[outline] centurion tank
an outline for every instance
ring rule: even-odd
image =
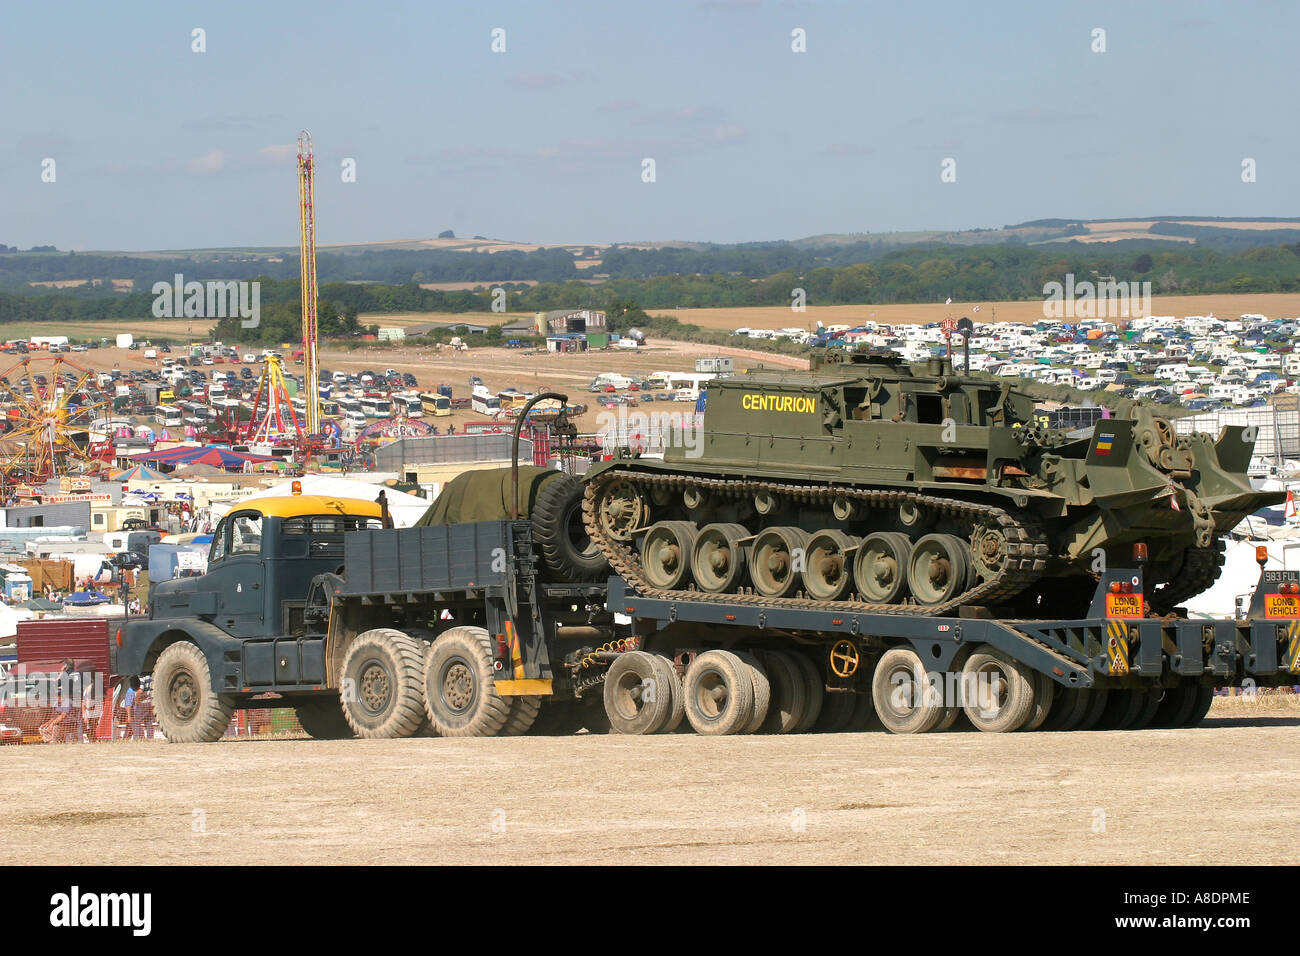
[[[1027,616],[1082,614],[1105,562],[1121,567],[1142,561],[1150,607],[1162,614],[1213,584],[1223,563],[1223,535],[1247,515],[1282,500],[1283,494],[1252,491],[1246,473],[1255,438],[1249,428],[1225,426],[1218,435],[1178,435],[1161,407],[1117,401],[1113,415],[1082,431],[1050,430],[1036,415],[1035,401],[1051,394],[1023,380],[954,373],[949,359],[933,358],[918,372],[893,353],[833,349],[814,352],[809,371],[758,369],[708,383],[702,430],[674,434],[661,459],[621,453],[588,472],[583,507],[585,529],[615,571],[645,595],[869,612],[938,615],[974,605]]]

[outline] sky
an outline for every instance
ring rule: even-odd
[[[474,3],[296,0],[113,3],[3,0],[0,17],[0,243],[82,250],[135,250],[297,245],[296,137],[310,130],[316,153],[318,242],[322,245],[431,237],[442,231],[545,244],[679,239],[734,242],[792,239],[816,234],[987,228],[1039,218],[1103,218],[1159,215],[1300,216],[1300,134],[1294,66],[1300,2],[1119,2],[768,2],[761,0]],[[1241,179],[1246,159],[1254,160],[1255,182]],[[493,51],[493,30],[504,31],[504,52]],[[355,182],[342,181],[347,160],[355,163]]]

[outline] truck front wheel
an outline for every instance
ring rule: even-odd
[[[210,669],[202,651],[192,642],[184,641],[170,645],[161,652],[153,671],[153,690],[156,714],[160,729],[169,742],[182,743],[212,742],[221,738],[230,724],[234,710],[233,702],[212,690]]]
[[[419,730],[424,718],[421,673],[423,643],[392,628],[377,628],[359,634],[348,648],[342,666],[341,695],[345,719],[357,736],[372,739],[410,737]]]

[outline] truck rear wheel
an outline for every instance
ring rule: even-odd
[[[664,724],[658,732],[662,734],[668,734],[676,732],[685,718],[685,703],[681,679],[672,660],[660,654],[654,654],[655,662],[660,674],[660,682],[658,686],[669,696],[669,712]]]
[[[1074,729],[1084,731],[1095,729],[1105,711],[1108,699],[1112,691],[1107,688],[1094,687],[1089,689],[1087,706],[1081,719]]]
[[[872,679],[872,695],[876,713],[887,731],[896,734],[924,733],[932,729],[945,715],[941,692],[930,685],[928,675],[920,658],[911,648],[897,647],[884,652],[876,666]]]
[[[847,729],[852,720],[856,705],[856,694],[843,692],[827,693],[821,713],[813,729],[818,733],[840,733]]]
[[[304,701],[295,707],[296,717],[304,732],[314,739],[322,740],[345,739],[352,738],[356,735],[343,713],[341,701],[334,699]]]
[[[1046,732],[1062,732],[1074,729],[1082,720],[1087,710],[1091,693],[1091,689],[1079,688],[1075,689],[1057,688],[1049,716],[1040,729]]]
[[[1099,729],[1112,730],[1122,730],[1129,729],[1139,714],[1144,702],[1142,691],[1134,688],[1118,688],[1111,690],[1105,709],[1097,725]]]
[[[1034,712],[1035,694],[1033,672],[1016,660],[986,644],[978,648],[971,654],[963,668],[963,687],[967,696],[964,709],[972,724],[980,731],[993,733],[1013,732],[1026,724]]]
[[[441,737],[488,737],[500,735],[511,716],[511,701],[497,693],[492,663],[491,647],[487,630],[474,626],[453,627],[440,635],[430,648],[423,667],[423,694],[425,711],[430,722]]]
[[[688,669],[683,683],[686,715],[692,727],[701,735],[730,735],[744,732],[752,717],[754,704],[754,681],[749,667],[735,654],[720,649],[702,653],[694,659]]]
[[[1033,671],[1032,676],[1034,683],[1034,704],[1029,720],[1023,725],[1022,730],[1032,731],[1039,729],[1049,717],[1055,695],[1055,682],[1046,675],[1037,671]]]
[[[807,701],[805,683],[802,672],[786,653],[779,652],[768,652],[763,655],[771,690],[771,698],[766,718],[760,730],[766,733],[785,734],[792,733],[805,712]]]
[[[341,672],[343,687],[342,700],[344,717],[358,737],[370,739],[387,739],[413,736],[421,727],[424,717],[421,671],[423,643],[392,628],[377,628],[362,633],[353,640],[344,657]]]
[[[502,699],[509,701],[509,714],[505,725],[500,732],[500,736],[519,736],[527,733],[537,719],[541,706],[541,700],[539,696],[533,695],[522,695]]]
[[[665,686],[666,675],[658,661],[663,659],[644,651],[632,651],[618,655],[606,673],[603,694],[606,712],[615,733],[629,735],[645,735],[658,733],[666,724],[671,714],[673,705],[673,689],[671,685]]]
[[[539,546],[544,564],[558,580],[568,582],[601,582],[611,574],[608,561],[591,540],[584,527],[582,509],[585,489],[582,483],[572,476],[562,474],[545,480],[533,504],[531,514],[534,542]]]
[[[1192,686],[1165,687],[1165,695],[1150,726],[1158,728],[1171,728],[1180,727],[1190,714],[1196,700],[1196,687]]]
[[[1139,691],[1142,701],[1139,711],[1129,728],[1135,730],[1144,729],[1150,726],[1157,713],[1163,697],[1163,688],[1155,687],[1147,687]]]
[[[169,742],[183,743],[212,742],[221,738],[230,724],[234,711],[233,702],[212,690],[211,674],[205,655],[193,642],[184,641],[170,645],[161,652],[153,671],[153,690],[156,714],[160,729]]]

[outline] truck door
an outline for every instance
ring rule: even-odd
[[[247,637],[263,636],[266,632],[264,609],[265,570],[262,553],[262,515],[254,510],[233,513],[222,520],[215,534],[205,582],[215,591],[216,614],[213,620],[216,625],[234,636]]]

